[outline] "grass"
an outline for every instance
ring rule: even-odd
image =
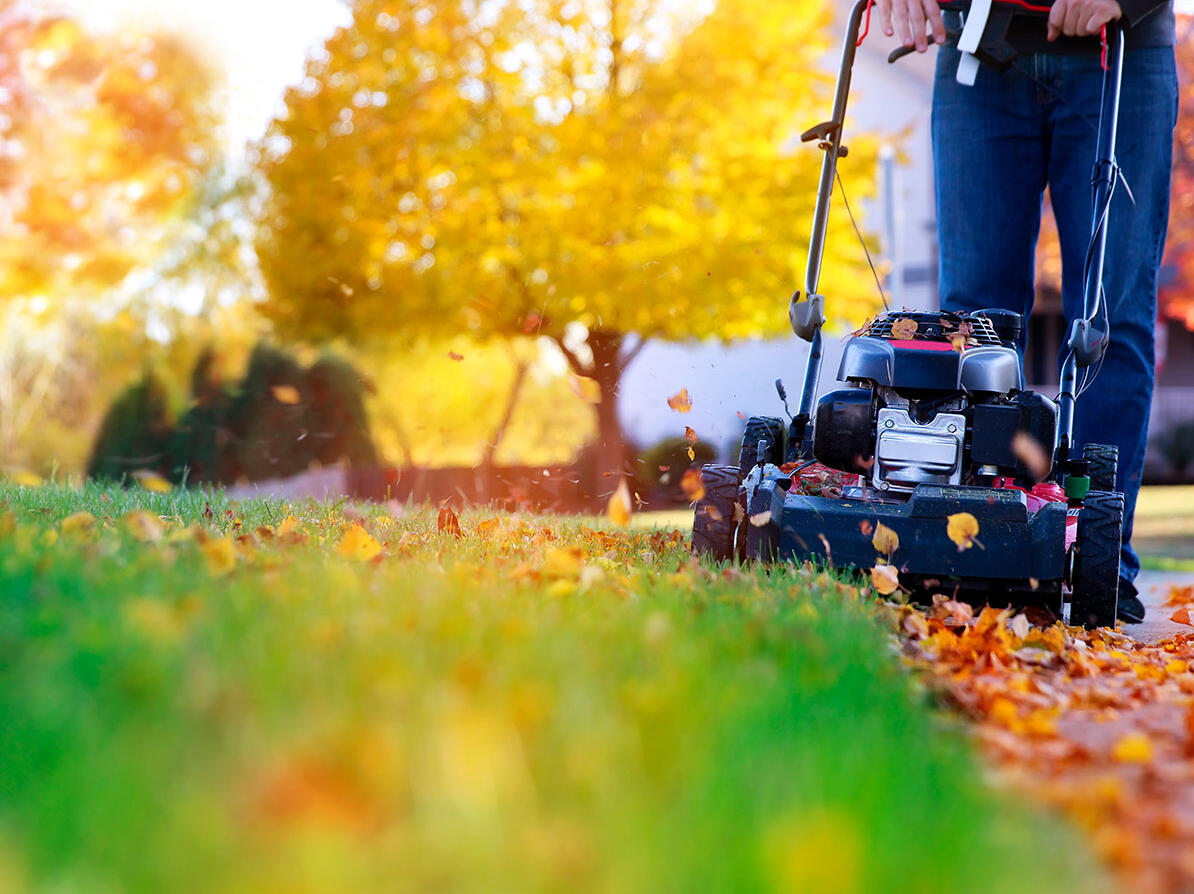
[[[1194,486],[1152,486],[1141,489],[1137,504],[1133,540],[1133,545],[1141,557],[1143,566],[1160,570],[1194,570],[1194,527]],[[1180,567],[1173,567],[1175,561]]]
[[[0,890],[100,892],[810,892],[1071,892],[1100,888],[1083,846],[1058,822],[991,791],[963,734],[933,710],[902,670],[868,603],[839,581],[798,568],[738,571],[690,563],[684,538],[664,530],[612,531],[596,521],[467,514],[462,539],[438,530],[434,513],[410,510],[396,520],[378,508],[252,501],[233,506],[215,495],[4,486],[0,499]],[[343,532],[356,522],[386,547],[374,561],[360,544],[342,556]],[[290,514],[300,526],[284,539],[270,531]],[[138,510],[166,519],[164,532],[152,528]]]

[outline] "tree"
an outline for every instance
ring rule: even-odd
[[[179,39],[165,36],[91,34],[70,17],[46,13],[21,0],[0,0],[0,161],[0,298],[50,298],[112,286],[156,253],[171,239],[170,225],[189,209],[194,189],[215,155],[215,112],[211,101],[213,77],[197,56]]]
[[[772,335],[787,329],[786,298],[802,269],[821,154],[792,148],[793,133],[828,116],[828,80],[817,70],[829,11],[821,0],[720,0],[710,13],[659,0],[531,0],[485,3],[468,0],[358,0],[351,25],[338,31],[311,63],[261,147],[260,168],[267,188],[259,219],[258,249],[269,295],[263,310],[284,333],[310,338],[467,334],[481,338],[529,333],[553,338],[577,374],[594,380],[601,468],[620,469],[624,461],[616,398],[622,373],[645,340]],[[847,222],[836,219],[823,279],[834,311],[855,319],[872,307],[872,287]],[[842,176],[857,189],[872,169],[869,144],[856,140]]]

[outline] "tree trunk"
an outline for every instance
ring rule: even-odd
[[[622,478],[632,471],[627,453],[625,438],[618,415],[618,394],[623,367],[621,353],[624,338],[622,334],[595,330],[590,333],[587,343],[593,355],[593,368],[588,374],[600,387],[601,401],[595,405],[597,416],[597,438],[593,448],[595,471],[594,492],[596,496],[605,497],[612,493]]]

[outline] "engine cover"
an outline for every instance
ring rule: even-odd
[[[959,413],[940,413],[924,424],[914,421],[905,409],[888,407],[878,410],[874,466],[872,470],[872,482],[876,488],[885,491],[911,492],[918,484],[956,485],[961,483],[966,422],[965,416]]]

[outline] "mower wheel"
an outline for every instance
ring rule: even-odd
[[[1118,447],[1114,445],[1092,444],[1087,444],[1084,449],[1084,457],[1089,463],[1090,490],[1107,491],[1115,491],[1118,460]]]
[[[718,560],[728,560],[734,558],[735,538],[741,511],[738,505],[738,493],[741,481],[740,471],[736,466],[717,464],[707,464],[702,467],[700,474],[705,493],[695,506],[692,539],[692,552],[697,555],[705,555]]]
[[[1087,495],[1078,516],[1072,583],[1070,623],[1088,628],[1103,626],[1114,627],[1116,620],[1124,499],[1121,493],[1091,490]]]
[[[766,461],[777,466],[783,466],[785,459],[785,440],[786,428],[784,422],[776,417],[751,416],[747,421],[740,450],[739,469],[743,480],[757,462],[757,450],[759,441],[766,441],[765,455]]]

